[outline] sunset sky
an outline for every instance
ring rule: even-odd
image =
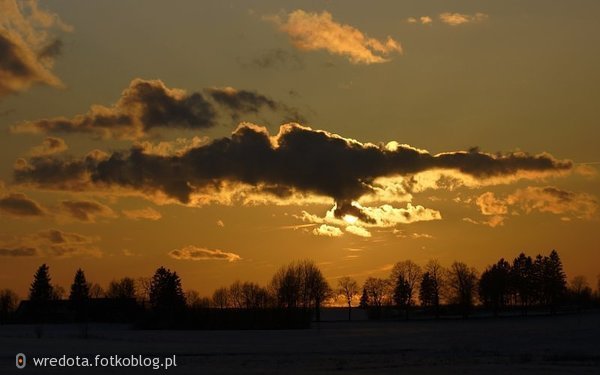
[[[600,30],[598,1],[300,1],[95,1],[0,1],[0,288],[11,288],[25,298],[35,268],[47,262],[55,283],[68,287],[78,266],[85,270],[88,280],[105,285],[114,278],[149,276],[161,264],[180,273],[184,288],[207,294],[238,279],[267,283],[277,268],[293,260],[309,258],[317,262],[330,282],[348,274],[361,282],[368,276],[387,276],[393,263],[410,258],[420,264],[434,258],[447,265],[458,259],[480,269],[502,257],[513,259],[521,250],[532,255],[558,249],[569,276],[584,275],[592,282],[600,271],[600,241],[598,201],[600,194]]]

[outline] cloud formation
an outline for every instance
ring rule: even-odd
[[[439,18],[442,22],[451,26],[457,26],[468,23],[475,23],[484,21],[490,17],[487,14],[479,12],[472,15],[459,13],[455,12],[454,13],[450,12],[446,12],[439,15]]]
[[[115,217],[116,215],[110,207],[94,201],[84,200],[65,200],[60,203],[59,208],[61,212],[75,219],[86,222],[95,222],[98,217]]]
[[[234,262],[243,259],[237,254],[216,249],[217,250],[206,249],[190,245],[180,249],[176,249],[169,252],[168,255],[172,258],[180,260],[192,260],[196,261],[205,260],[223,260],[229,262]]]
[[[72,31],[71,27],[62,22],[57,15],[38,8],[37,0],[24,1],[10,0],[0,0],[0,97],[25,90],[34,84],[42,84],[55,87],[62,87],[61,81],[52,71],[55,56],[59,54],[62,42],[53,37],[51,30]]]
[[[343,234],[342,230],[337,227],[331,226],[326,224],[322,224],[318,227],[313,229],[312,233],[315,235],[319,236],[332,237],[338,237],[343,235]]]
[[[10,193],[0,198],[0,212],[18,217],[41,217],[46,215],[45,211],[39,204],[22,193]]]
[[[68,146],[62,138],[54,137],[46,137],[40,145],[34,147],[30,150],[29,154],[33,156],[45,156],[54,154],[62,152],[67,150]]]
[[[476,203],[483,215],[490,216],[494,219],[492,220],[487,219],[486,224],[493,226],[501,225],[508,214],[509,215],[528,214],[533,212],[550,213],[557,215],[562,215],[563,220],[570,220],[571,218],[586,219],[590,219],[594,217],[598,209],[598,202],[595,197],[588,194],[569,191],[550,186],[544,187],[530,187],[519,189],[512,193],[504,197],[497,197],[494,193],[490,192],[483,193],[476,199]]]
[[[217,123],[219,112],[225,112],[235,119],[244,114],[256,113],[264,109],[284,113],[287,117],[302,119],[296,110],[256,92],[231,88],[217,89],[207,89],[207,94],[196,92],[189,93],[184,90],[167,87],[161,80],[144,80],[136,77],[122,93],[117,102],[113,106],[92,105],[88,112],[71,118],[61,117],[26,122],[12,126],[11,131],[18,133],[46,133],[55,134],[86,133],[98,137],[109,139],[136,139],[147,137],[150,131],[157,128],[171,128],[199,130],[213,127]]]
[[[388,62],[390,53],[403,53],[400,43],[388,36],[385,41],[380,40],[369,37],[355,27],[334,21],[331,14],[326,11],[319,13],[306,12],[302,10],[295,10],[284,17],[278,16],[270,16],[265,18],[276,24],[280,30],[288,35],[292,43],[296,48],[307,51],[318,50],[325,50],[332,54],[346,56],[352,64],[368,64]]]
[[[151,207],[146,207],[146,208],[131,210],[123,210],[122,212],[127,218],[135,220],[139,220],[143,219],[147,220],[156,221],[162,218],[162,215],[156,210]]]
[[[523,152],[515,152],[504,154],[489,154],[476,150],[448,152],[434,155],[407,145],[379,145],[363,143],[324,131],[293,124],[282,125],[277,135],[271,137],[266,128],[250,124],[242,124],[231,135],[189,149],[182,154],[166,156],[146,153],[141,147],[135,146],[129,150],[108,154],[94,152],[81,159],[61,158],[56,156],[34,157],[27,160],[21,159],[15,164],[14,177],[17,183],[40,188],[76,191],[81,190],[115,191],[146,196],[151,199],[193,205],[215,202],[235,203],[231,197],[220,199],[222,195],[236,194],[245,201],[253,194],[284,201],[320,196],[320,202],[333,200],[339,208],[354,210],[351,202],[376,194],[381,190],[378,178],[401,176],[409,178],[419,173],[435,170],[444,170],[478,181],[525,178],[533,179],[568,173],[573,170],[573,162],[566,160],[558,160],[548,154],[531,155]]]
[[[37,255],[37,250],[34,248],[28,247],[6,248],[0,247],[0,257],[26,257],[33,256]]]
[[[8,238],[4,238],[0,244],[0,256],[39,256],[68,257],[79,256],[84,255],[96,257],[102,256],[102,253],[95,245],[99,238],[90,237],[76,233],[63,231],[56,229],[47,229],[31,234]]]

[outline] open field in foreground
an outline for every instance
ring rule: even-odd
[[[287,331],[131,331],[126,326],[112,325],[90,325],[87,339],[80,336],[85,332],[78,325],[44,326],[41,339],[36,337],[34,326],[0,326],[0,374],[126,374],[160,373],[177,374],[256,374],[260,373],[309,374],[446,374],[600,374],[600,313],[586,313],[577,315],[441,321],[373,322],[368,321],[323,323],[309,330]],[[34,356],[61,356],[65,354],[71,356],[120,355],[177,356],[177,367],[168,371],[136,368],[33,368],[30,358]],[[26,370],[16,370],[14,363],[17,352],[24,352],[30,359]]]

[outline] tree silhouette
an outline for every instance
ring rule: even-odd
[[[522,314],[527,314],[528,307],[536,297],[535,277],[534,272],[533,261],[531,257],[527,256],[523,253],[520,253],[518,257],[514,259],[511,269],[510,276],[512,288],[516,298],[520,303]]]
[[[172,272],[164,267],[160,267],[156,271],[151,281],[149,295],[151,307],[156,312],[163,314],[168,314],[172,315],[184,309],[186,303],[184,294],[182,288],[180,279],[176,272]]]
[[[96,283],[90,283],[89,286],[89,292],[90,298],[91,298],[95,299],[104,297],[106,293],[100,285]]]
[[[29,300],[35,303],[43,303],[48,301],[52,299],[53,295],[53,288],[51,284],[51,279],[49,273],[49,268],[46,264],[42,264],[38,269],[34,275],[34,279],[30,287]]]
[[[562,262],[556,250],[552,250],[548,257],[544,259],[545,261],[544,268],[544,289],[545,299],[550,308],[553,314],[564,296],[567,289],[566,275],[564,272]]]
[[[366,288],[363,288],[359,303],[359,307],[363,309],[365,309],[369,307],[369,298],[368,293]]]
[[[75,274],[73,283],[70,290],[69,300],[77,304],[81,304],[86,302],[89,298],[89,286],[86,280],[84,272],[82,269],[78,269]]]
[[[425,270],[428,275],[428,279],[426,282],[425,294],[426,292],[427,303],[433,307],[436,318],[439,317],[439,309],[441,301],[442,288],[444,287],[444,279],[447,272],[437,260],[429,260],[425,266]],[[423,300],[420,295],[421,303]]]
[[[390,280],[395,290],[397,286],[406,291],[407,296],[405,306],[406,318],[408,319],[410,308],[413,302],[413,298],[422,274],[421,268],[417,264],[410,260],[407,260],[396,263],[392,269]],[[398,285],[398,283],[401,277],[407,285]]]
[[[568,289],[569,295],[571,302],[577,305],[578,310],[589,307],[591,305],[593,297],[593,292],[585,276],[578,275],[572,278]]]
[[[228,289],[224,287],[220,287],[222,288],[218,288],[213,292],[212,301],[213,305],[221,309],[227,308],[229,305],[229,298]]]
[[[134,279],[127,277],[125,277],[119,280],[114,280],[110,282],[106,294],[107,298],[124,299],[130,299],[135,298],[136,294],[136,288]]]
[[[452,291],[452,301],[457,304],[461,310],[463,317],[467,318],[474,303],[474,296],[477,285],[477,272],[474,268],[470,268],[465,264],[461,262],[454,262],[450,268],[449,273],[449,286]]]
[[[295,308],[299,307],[306,309],[314,307],[317,321],[320,321],[320,306],[330,292],[330,288],[320,270],[313,261],[305,260],[306,261],[295,262],[280,268],[273,277],[271,284],[271,289],[275,296],[277,305],[281,307],[290,308]]]
[[[369,306],[374,308],[370,312],[375,314],[374,317],[380,319],[382,307],[385,300],[389,294],[390,285],[389,280],[371,277],[370,277],[365,280],[363,287],[366,292],[368,299]]]
[[[503,308],[507,304],[510,294],[510,287],[511,269],[510,264],[503,259],[501,259],[498,263],[487,268],[481,275],[479,283],[479,294],[481,299],[485,305],[493,310],[494,315],[498,315],[499,310]]]
[[[5,289],[0,291],[0,324],[4,324],[8,319],[10,315],[16,310],[19,299],[15,292],[9,289]]]
[[[409,310],[411,295],[411,288],[409,283],[402,274],[398,274],[394,287],[393,296],[393,300],[400,310],[405,310],[405,318],[408,319],[409,315],[408,308]]]
[[[437,290],[436,280],[431,276],[429,272],[425,272],[422,277],[420,285],[419,295],[419,299],[423,307],[433,307],[439,305],[439,293],[438,295]]]
[[[338,293],[343,296],[346,300],[348,307],[348,319],[350,322],[351,318],[352,302],[354,298],[358,293],[359,290],[357,282],[353,279],[347,276],[344,276],[338,280]]]

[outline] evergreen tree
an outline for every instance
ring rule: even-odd
[[[431,307],[439,305],[439,297],[437,293],[437,281],[433,278],[429,272],[425,272],[422,278],[419,293],[419,298],[423,307]]]
[[[562,262],[557,251],[553,249],[547,258],[545,259],[546,263],[544,269],[545,299],[551,310],[554,313],[557,307],[561,302],[565,295],[567,288],[566,274],[564,273]]]
[[[362,294],[360,299],[359,306],[360,308],[365,309],[369,307],[369,297],[366,288],[363,288]]]
[[[38,269],[34,275],[34,279],[30,287],[29,300],[36,303],[45,302],[51,300],[53,293],[53,289],[51,283],[50,284],[51,279],[49,273],[49,268],[46,264],[42,264]]]
[[[406,319],[408,319],[411,294],[411,288],[409,283],[402,275],[398,275],[398,277],[394,286],[393,297],[395,303],[400,310],[404,310],[406,315]]]
[[[176,272],[172,272],[164,267],[160,267],[156,271],[151,281],[150,288],[150,302],[153,309],[158,312],[175,312],[185,308],[185,298],[181,284],[181,281]]]
[[[511,289],[513,293],[515,301],[520,304],[523,314],[527,314],[527,309],[530,304],[534,302],[535,296],[535,283],[534,285],[535,277],[533,267],[533,261],[531,257],[524,254],[524,253],[520,253],[518,257],[514,259],[510,272],[510,281]]]
[[[489,267],[482,273],[479,284],[479,294],[481,299],[485,305],[492,308],[495,316],[497,315],[499,310],[505,306],[508,300],[510,285],[510,273],[511,271],[509,263],[502,259],[498,263]]]
[[[75,275],[73,283],[70,291],[69,300],[76,303],[82,303],[88,300],[90,296],[89,295],[89,286],[86,280],[84,272],[82,269],[78,269]]]

